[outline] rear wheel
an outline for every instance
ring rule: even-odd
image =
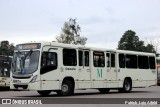
[[[125,79],[123,84],[123,88],[118,89],[119,92],[122,92],[127,93],[131,91],[132,89],[132,84],[131,80],[127,79]]]
[[[44,90],[42,91],[36,91],[42,96],[46,96],[50,94],[52,92],[49,90]]]
[[[101,92],[99,93],[105,94],[109,92],[111,90],[107,88],[99,88],[101,89],[97,89]]]
[[[68,96],[73,94],[74,92],[74,87],[72,83],[70,81],[66,80],[62,83],[61,90],[56,91],[58,95],[64,96]]]

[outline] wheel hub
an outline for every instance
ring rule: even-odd
[[[68,90],[68,86],[64,84],[63,86],[62,84],[62,90],[63,92],[67,92]]]
[[[127,82],[125,85],[125,89],[128,91],[130,88],[130,84]]]

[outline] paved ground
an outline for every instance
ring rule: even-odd
[[[75,101],[74,99],[78,99],[76,100],[79,104],[53,104],[55,105],[54,106],[63,107],[74,107],[72,106],[80,107],[98,107],[96,106],[103,107],[111,106],[114,107],[120,107],[118,106],[124,107],[128,106],[130,107],[132,105],[124,105],[120,104],[120,105],[115,104],[80,104],[85,98],[86,101],[87,99],[89,103],[92,98],[93,98],[102,99],[106,100],[105,98],[109,98],[108,100],[112,100],[111,98],[114,98],[113,101],[117,102],[115,98],[119,98],[120,99],[123,101],[124,99],[129,98],[144,98],[142,99],[148,98],[152,99],[153,98],[159,98],[160,100],[160,86],[152,86],[154,87],[140,88],[134,88],[131,93],[120,93],[116,90],[111,90],[110,93],[106,94],[100,94],[99,91],[95,90],[96,89],[81,90],[77,90],[73,96],[62,97],[58,96],[57,95],[55,92],[52,92],[49,96],[45,97],[40,96],[36,91],[13,91],[7,90],[9,91],[4,90],[4,89],[0,91],[0,98],[23,98],[29,99],[27,98],[39,99],[43,98],[47,99],[47,98],[53,101],[60,101],[61,103],[62,99],[64,101],[69,101],[68,99]],[[30,106],[34,106],[41,107],[45,105],[29,105]],[[53,106],[54,105],[49,104],[48,104],[44,106],[46,107]],[[157,106],[157,107],[160,106],[160,105],[154,105],[154,107]],[[28,107],[28,105],[24,105],[22,106],[27,107]],[[94,103],[96,102],[96,99],[94,99]],[[11,105],[5,105],[8,107]],[[15,107],[18,107],[16,104]],[[150,105],[149,105],[147,106],[152,106]],[[2,106],[1,104],[0,107]],[[14,106],[13,104],[12,107]]]

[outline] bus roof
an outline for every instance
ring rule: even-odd
[[[43,41],[35,42],[37,41],[32,41],[27,43],[22,43],[22,44],[37,43],[41,43],[41,46],[47,46],[45,45],[52,46],[60,47],[71,48],[82,49],[86,49],[96,51],[97,51],[112,52],[128,54],[135,54],[142,55],[155,56],[155,53],[140,52],[136,51],[122,50],[112,49],[108,49],[102,48],[92,47],[81,45],[66,44],[62,43],[54,42]]]
[[[134,51],[124,50],[116,50],[116,52],[121,53],[132,54],[145,55],[152,56],[156,56],[155,53],[151,53],[143,52]]]

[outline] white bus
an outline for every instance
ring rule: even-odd
[[[9,89],[10,85],[10,73],[11,67],[12,57],[10,56],[0,55],[0,87],[8,87]]]
[[[10,87],[11,89],[26,90],[35,90],[41,95],[49,95],[53,91],[57,92],[58,95],[62,95],[64,96],[68,95],[72,95],[76,89],[98,89],[102,93],[108,93],[110,89],[116,89],[120,92],[129,92],[135,87],[146,87],[156,85],[157,81],[157,75],[155,55],[156,54],[139,52],[130,51],[114,50],[110,50],[98,48],[94,48],[82,46],[73,45],[69,44],[64,44],[53,42],[31,42],[17,45],[14,53],[13,60],[13,66],[11,76],[10,75],[11,80]]]

